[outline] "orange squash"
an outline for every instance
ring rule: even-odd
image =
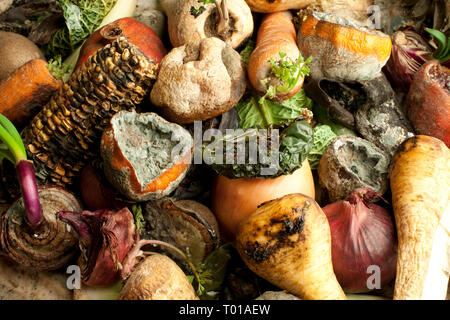
[[[56,79],[49,71],[47,62],[41,59],[34,59],[26,63],[10,74],[9,77],[0,82],[0,112],[5,116],[19,128],[23,128],[40,110],[44,104],[46,104],[54,92],[62,86],[62,81]]]
[[[300,26],[297,37],[297,41],[300,51],[304,57],[312,56],[312,61],[310,64],[311,71],[310,75],[314,78],[326,77],[332,79],[344,81],[371,80],[377,76],[390,57],[392,46],[391,38],[387,35],[381,32],[375,30],[371,30],[356,24],[345,18],[329,13],[324,13],[314,12],[306,17]]]
[[[215,180],[211,192],[211,207],[218,221],[221,228],[221,234],[226,238],[233,239],[236,233],[240,222],[256,210],[259,205],[265,202],[293,193],[301,193],[313,198],[315,197],[314,181],[308,160],[305,160],[301,168],[290,175],[285,175],[274,179],[254,178],[246,178],[230,179],[222,175],[218,175]]]

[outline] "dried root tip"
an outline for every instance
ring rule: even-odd
[[[77,251],[77,236],[75,232],[63,222],[56,219],[56,213],[62,210],[81,211],[81,205],[77,199],[71,194],[58,187],[43,186],[39,188],[39,194],[44,220],[39,230],[32,234],[25,220],[25,210],[22,198],[13,203],[5,213],[1,216],[0,246],[10,259],[22,265],[38,270],[55,270],[68,264]]]
[[[127,41],[125,37],[121,37],[99,50],[88,59],[85,64],[75,71],[68,82],[62,86],[43,109],[24,130],[23,137],[29,158],[35,163],[37,177],[40,184],[72,185],[74,178],[79,176],[83,167],[98,153],[97,147],[103,131],[109,124],[109,120],[117,111],[134,109],[148,94],[156,77],[157,64],[152,62],[135,46]]]

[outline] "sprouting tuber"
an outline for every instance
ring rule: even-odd
[[[28,160],[23,142],[18,132],[14,126],[7,118],[0,114],[0,138],[2,142],[0,150],[0,157],[9,161],[14,165],[22,196],[14,201],[5,211],[0,213],[0,249],[6,254],[8,258],[22,265],[39,270],[55,270],[67,264],[77,251],[76,245],[76,236],[72,230],[56,219],[56,213],[61,210],[81,210],[81,205],[74,195],[61,188],[54,186],[45,186],[37,187],[33,162]]]

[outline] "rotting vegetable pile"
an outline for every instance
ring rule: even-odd
[[[298,300],[354,299],[449,300],[450,241],[450,7],[448,1],[356,1],[168,0],[93,0],[27,1],[15,0],[1,3],[0,19],[0,299],[153,300]]]

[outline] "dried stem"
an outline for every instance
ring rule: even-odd
[[[217,31],[220,35],[225,36],[228,32],[230,28],[229,23],[229,13],[228,9],[227,0],[223,0],[219,3],[218,1],[215,2],[217,10],[219,21],[217,28]]]

